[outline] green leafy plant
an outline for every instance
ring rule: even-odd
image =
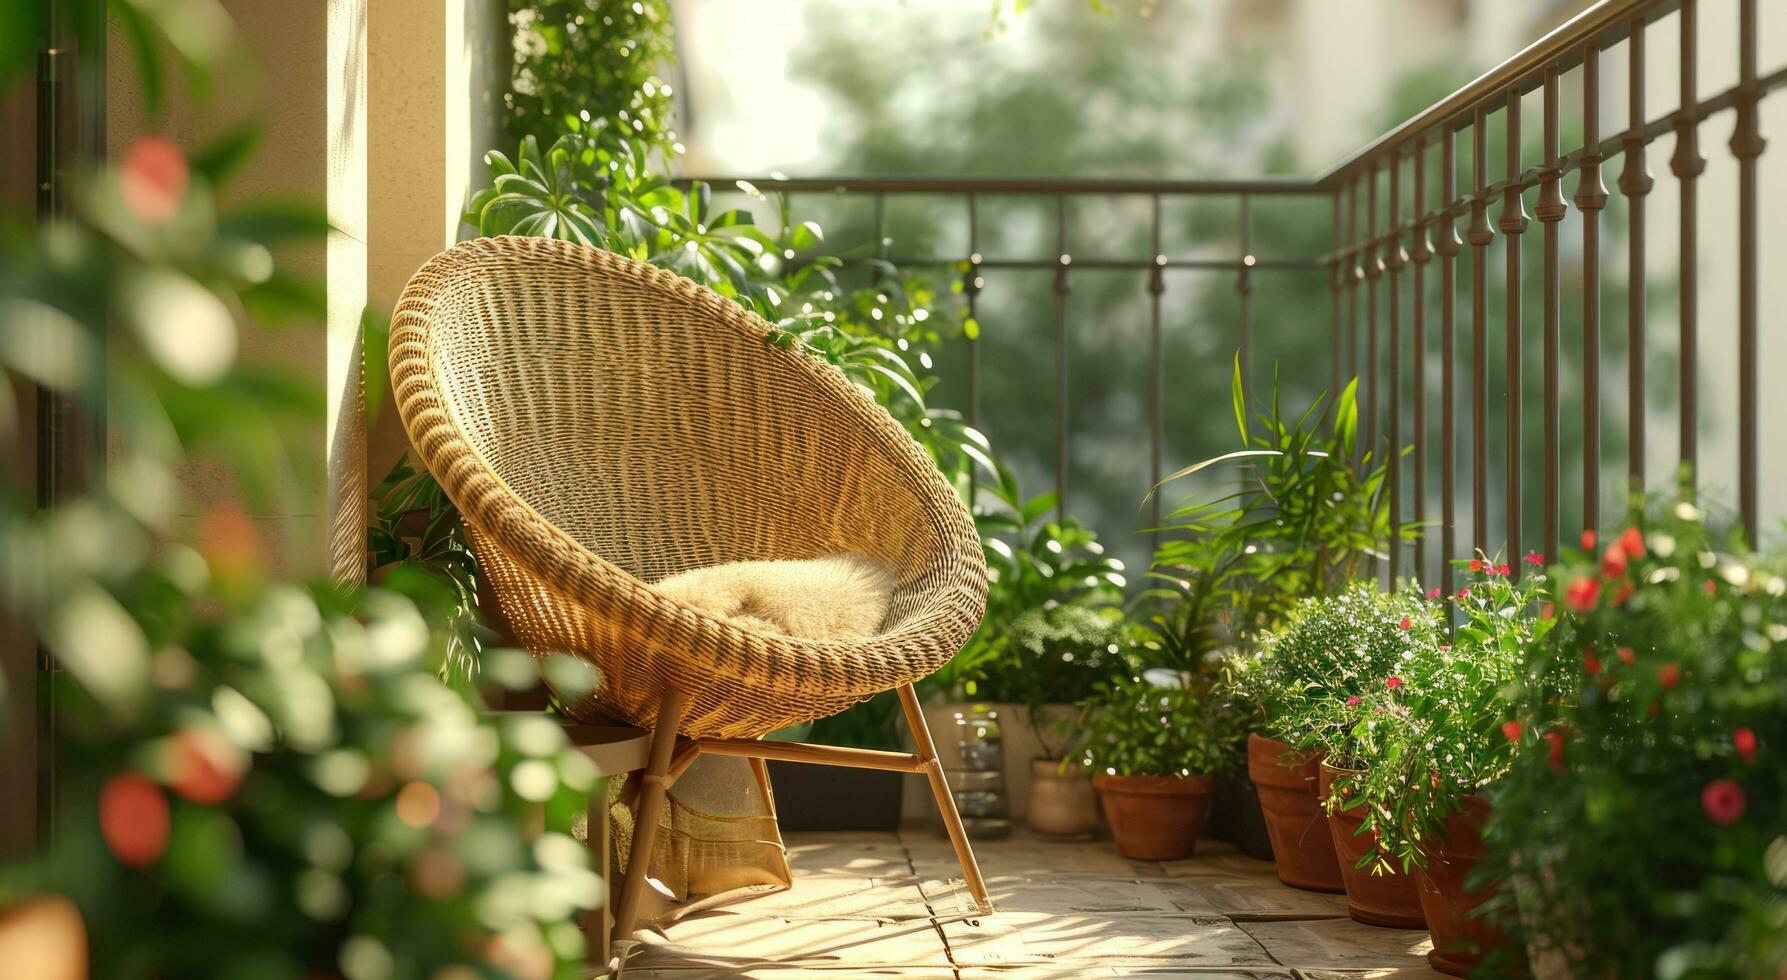
[[[1245,463],[1239,488],[1210,501],[1194,501],[1174,509],[1164,520],[1170,533],[1212,536],[1216,547],[1235,561],[1228,592],[1234,602],[1230,629],[1245,642],[1280,623],[1303,597],[1330,595],[1376,567],[1391,539],[1413,540],[1420,529],[1391,523],[1384,460],[1357,444],[1356,380],[1348,384],[1331,404],[1319,397],[1294,423],[1281,413],[1276,380],[1255,428],[1247,419],[1238,354],[1231,382],[1237,424],[1243,448],[1181,469],[1162,480],[1163,485],[1223,463]]]
[[[0,318],[12,343],[0,343],[0,403],[10,406],[23,386],[67,401],[71,416],[105,414],[108,443],[80,482],[43,510],[11,469],[0,484],[0,593],[9,619],[31,623],[59,669],[51,677],[57,745],[52,843],[0,866],[0,904],[53,891],[79,908],[95,976],[238,977],[504,975],[540,978],[578,976],[583,950],[575,913],[598,902],[601,886],[569,825],[599,781],[548,717],[490,718],[473,691],[445,686],[436,673],[448,642],[416,604],[420,580],[367,591],[294,584],[275,574],[249,509],[313,499],[321,470],[313,439],[325,416],[320,391],[277,368],[239,361],[242,323],[321,318],[321,293],[275,261],[277,244],[320,244],[327,227],[319,208],[223,194],[226,175],[253,151],[252,127],[194,154],[153,134],[121,148],[115,163],[81,169],[69,211],[33,226],[0,215]],[[166,35],[222,14],[212,5],[118,5],[144,65],[177,48]],[[237,77],[212,73],[241,61],[226,19],[205,22],[217,62],[184,49],[184,67],[208,87]],[[212,503],[187,497],[185,476],[198,463],[224,478],[234,493]],[[488,679],[511,685],[534,677],[531,657],[491,654]]]
[[[373,515],[368,530],[368,557],[373,579],[400,586],[412,578],[421,580],[410,587],[411,593],[424,598],[434,621],[444,624],[446,641],[441,664],[441,675],[450,682],[472,682],[478,675],[479,653],[498,638],[480,614],[478,594],[480,574],[459,514],[433,477],[407,451],[373,493]]]
[[[1494,795],[1481,876],[1512,881],[1497,902],[1499,924],[1524,935],[1528,949],[1575,975],[1774,976],[1787,966],[1787,581],[1783,556],[1749,554],[1738,536],[1712,532],[1703,509],[1687,496],[1634,510],[1630,526],[1595,553],[1592,535],[1553,572],[1562,619],[1541,644],[1528,650],[1509,723],[1522,748]]]
[[[1361,833],[1375,833],[1376,847],[1360,860],[1377,871],[1408,871],[1427,862],[1426,845],[1442,833],[1446,818],[1462,809],[1466,796],[1488,792],[1506,774],[1522,741],[1518,722],[1510,727],[1511,694],[1523,669],[1557,621],[1536,611],[1547,594],[1547,577],[1535,569],[1543,563],[1537,554],[1526,556],[1529,574],[1515,578],[1509,565],[1485,557],[1457,562],[1464,584],[1455,597],[1428,593],[1428,601],[1442,618],[1445,604],[1454,604],[1460,618],[1453,642],[1414,642],[1395,669],[1396,686],[1367,686],[1348,738],[1350,764],[1364,771],[1342,777],[1336,783],[1336,801],[1366,805]]]
[[[1369,726],[1374,705],[1365,699],[1403,685],[1399,673],[1404,663],[1445,641],[1442,610],[1411,592],[1381,593],[1370,583],[1355,583],[1336,595],[1310,598],[1296,605],[1283,629],[1267,635],[1256,652],[1231,662],[1230,685],[1249,703],[1263,707],[1270,733],[1301,750],[1323,750],[1334,765],[1351,768],[1356,760],[1360,726]]]
[[[1053,492],[1025,499],[1011,471],[995,464],[996,482],[982,484],[975,514],[988,567],[989,587],[985,616],[979,629],[956,658],[925,682],[930,691],[979,699],[1071,703],[1085,693],[1053,684],[1038,684],[1037,659],[1071,651],[1041,652],[1049,646],[1037,636],[1040,628],[1074,627],[1081,632],[1097,618],[1107,627],[1090,638],[1089,646],[1120,644],[1119,606],[1126,581],[1122,561],[1107,556],[1094,534],[1073,520],[1050,520],[1057,503]],[[1068,673],[1104,668],[1103,661],[1087,657]],[[1066,606],[1110,610],[1088,616],[1054,611]],[[1028,618],[1029,642],[1014,645],[1014,631],[1026,629],[1018,621]]]
[[[1102,683],[1082,705],[1080,761],[1087,770],[1111,775],[1186,776],[1232,771],[1240,764],[1238,744],[1233,735],[1238,719],[1234,710],[1212,694],[1209,685],[1193,675],[1158,668],[1138,674],[1124,674]]]

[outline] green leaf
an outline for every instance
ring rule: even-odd
[[[1234,356],[1231,388],[1233,407],[1241,439],[1243,446],[1253,445],[1248,425],[1244,381],[1242,375],[1241,358],[1238,350]]]

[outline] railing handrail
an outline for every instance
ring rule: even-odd
[[[1552,65],[1560,73],[1581,64],[1584,46],[1592,42],[1603,51],[1627,37],[1634,17],[1642,17],[1647,24],[1679,9],[1680,0],[1601,0],[1509,58],[1347,156],[1312,179],[1322,189],[1335,189],[1351,174],[1376,161],[1417,134],[1446,127],[1458,130],[1470,123],[1474,111],[1493,112],[1505,105],[1508,92],[1516,89],[1522,93],[1542,86],[1542,71]]]
[[[685,186],[698,179],[712,186],[731,186],[743,180],[763,191],[798,192],[981,194],[992,195],[1109,194],[1238,196],[1242,195],[1311,194],[1320,191],[1315,181],[1306,178],[1280,177],[1245,179],[1178,179],[1054,177],[869,176],[804,178],[800,177],[695,175],[678,178],[675,183]]]

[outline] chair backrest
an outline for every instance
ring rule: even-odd
[[[769,344],[761,321],[679,277],[592,250],[534,238],[483,241],[443,268],[433,286],[428,358],[446,411],[471,447],[521,500],[600,557],[647,582],[690,568],[737,560],[809,557],[837,551],[865,552],[901,568],[922,568],[941,544],[923,496],[937,487],[916,484],[910,472],[914,448],[895,422],[846,381],[806,355]]]

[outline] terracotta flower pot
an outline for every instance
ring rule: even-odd
[[[1357,867],[1357,862],[1375,846],[1375,834],[1357,834],[1363,823],[1363,805],[1330,811],[1328,821],[1336,854],[1339,860],[1351,918],[1364,924],[1393,928],[1426,929],[1426,922],[1414,876],[1396,873],[1378,873]],[[1323,761],[1319,776],[1319,792],[1325,801],[1335,780],[1356,771],[1337,768]]]
[[[1072,763],[1064,773],[1058,760],[1033,759],[1025,819],[1031,829],[1042,835],[1057,837],[1082,837],[1092,834],[1098,823],[1097,799],[1091,781],[1079,765]]]
[[[1140,860],[1175,860],[1187,857],[1192,853],[1210,807],[1215,776],[1206,774],[1183,777],[1141,776],[1113,776],[1101,773],[1093,776],[1093,784],[1096,789],[1118,849],[1124,857]]]
[[[1466,797],[1463,810],[1447,818],[1443,839],[1428,848],[1427,866],[1415,872],[1420,901],[1432,935],[1434,949],[1429,954],[1430,965],[1436,970],[1453,976],[1466,976],[1480,963],[1488,950],[1504,942],[1506,938],[1485,919],[1469,915],[1494,893],[1496,886],[1469,892],[1463,883],[1485,851],[1481,831],[1491,805],[1477,796]]]
[[[1313,891],[1342,892],[1344,887],[1330,832],[1317,798],[1319,756],[1289,767],[1284,764],[1292,750],[1288,744],[1252,733],[1248,741],[1248,773],[1257,790],[1279,878],[1285,885]]]

